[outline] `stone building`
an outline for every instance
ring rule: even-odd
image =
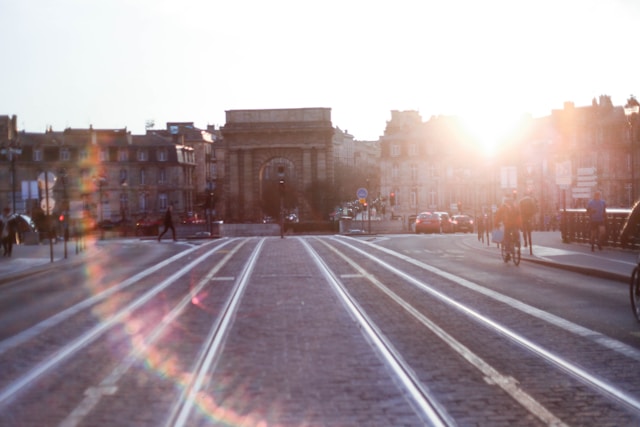
[[[16,192],[4,187],[0,188],[3,205],[8,203],[13,196],[16,200],[16,211],[32,215],[46,205],[43,201],[48,193],[52,213],[57,214],[70,208],[72,217],[84,213],[97,221],[108,220],[115,222],[130,220],[143,215],[161,215],[169,204],[173,202],[177,213],[183,213],[192,206],[194,189],[193,176],[196,162],[193,148],[178,143],[169,137],[151,132],[137,137],[125,129],[90,129],[67,129],[61,132],[56,132],[50,129],[43,133],[20,132],[17,137],[21,152],[15,159]],[[56,179],[47,192],[41,179],[44,175]],[[6,168],[0,168],[1,175],[5,175]],[[0,175],[0,182],[7,182]]]
[[[167,122],[165,130],[148,130],[146,134],[160,135],[173,141],[175,145],[188,147],[192,149],[195,162],[192,179],[192,198],[185,201],[184,210],[205,219],[210,213],[214,219],[224,217],[224,211],[216,203],[221,195],[221,185],[224,175],[224,148],[220,131],[211,126],[206,129],[198,129],[193,122]]]
[[[640,118],[636,109],[626,115],[624,107],[614,106],[609,96],[601,96],[589,106],[578,107],[569,102],[560,110],[553,110],[549,116],[539,118],[523,117],[516,131],[501,141],[501,149],[493,156],[484,156],[476,142],[454,117],[434,117],[424,122],[417,111],[393,111],[381,140],[381,192],[390,199],[392,194],[396,205],[391,207],[394,215],[406,218],[424,210],[438,210],[456,213],[460,211],[473,215],[493,212],[504,196],[516,194],[518,198],[530,193],[538,202],[539,212],[545,215],[555,215],[562,207],[573,208],[584,207],[596,189],[601,189],[610,207],[630,207],[637,200],[640,189],[640,173],[635,172],[638,161]],[[631,98],[627,103],[634,105],[635,98]]]
[[[381,192],[388,200],[386,212],[391,215],[406,219],[423,211],[443,211],[456,212],[461,209],[466,212],[485,201],[478,198],[480,181],[476,175],[482,173],[483,165],[476,148],[469,144],[464,135],[459,130],[456,120],[450,117],[435,117],[424,123],[418,111],[393,111],[381,140],[380,179]]]
[[[331,122],[331,110],[327,108],[301,108],[296,109],[238,110],[226,111],[226,124],[221,128],[225,149],[225,178],[222,196],[226,220],[232,222],[260,222],[266,217],[277,218],[282,207],[287,215],[294,214],[298,218],[306,220],[324,218],[332,206],[331,196],[334,177],[332,136],[334,132]]]

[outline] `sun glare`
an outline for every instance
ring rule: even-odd
[[[522,117],[512,117],[502,114],[488,115],[475,114],[471,115],[466,115],[461,117],[461,121],[467,132],[480,148],[483,154],[488,157],[492,157],[496,155],[501,148],[508,142],[509,136],[513,134],[518,128],[522,121]]]

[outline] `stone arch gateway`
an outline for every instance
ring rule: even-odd
[[[287,210],[296,212],[301,220],[321,219],[326,217],[331,207],[319,206],[316,192],[332,187],[334,178],[332,140],[334,131],[331,121],[331,110],[327,108],[302,108],[297,109],[239,110],[226,110],[226,122],[221,130],[226,152],[224,182],[222,198],[225,220],[232,222],[259,222],[264,216],[273,214],[274,204],[279,203],[279,190],[275,190],[281,174],[285,181],[284,194]]]

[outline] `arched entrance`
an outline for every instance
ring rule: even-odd
[[[322,217],[329,214],[318,208],[315,198],[318,188],[330,188],[333,184],[334,175],[333,164],[333,129],[330,118],[330,108],[306,108],[300,109],[257,110],[234,110],[226,112],[226,123],[221,129],[226,150],[224,190],[221,196],[225,214],[224,219],[229,222],[260,222],[265,215],[279,218],[279,167],[283,171],[285,183],[284,204],[288,211],[297,213],[300,220]]]
[[[298,181],[296,174],[296,169],[294,163],[286,158],[278,157],[270,160],[261,167],[259,176],[260,188],[260,205],[263,216],[275,219],[279,219],[281,206],[284,211],[285,216],[291,214],[299,215],[298,199],[297,195],[301,191],[295,186]]]

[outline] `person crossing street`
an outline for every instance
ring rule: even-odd
[[[162,233],[158,236],[158,242],[160,242],[163,235],[171,228],[173,240],[176,241],[176,234],[173,222],[172,215],[173,205],[170,204],[167,209],[165,214],[164,223],[164,229]]]

